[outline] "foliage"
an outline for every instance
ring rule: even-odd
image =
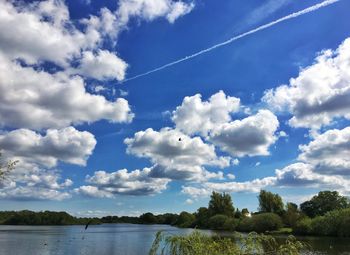
[[[195,227],[202,228],[208,228],[209,226],[208,220],[209,218],[209,213],[207,208],[205,207],[200,207],[194,215],[195,215]]]
[[[36,212],[26,210],[22,211],[13,212],[15,211],[1,212],[0,215],[0,223],[7,225],[63,225],[86,224],[90,221],[90,224],[99,224],[102,222],[96,218],[77,218],[72,216],[65,212],[56,212],[48,211]]]
[[[295,234],[302,235],[306,235],[311,234],[312,228],[311,229],[311,224],[312,220],[310,218],[306,217],[305,217],[296,222],[296,223],[293,227],[293,231]]]
[[[284,208],[283,202],[281,197],[277,194],[263,190],[261,190],[258,199],[259,197],[259,208],[260,212],[277,213],[275,214],[281,215],[283,214]]]
[[[260,233],[264,232],[269,231],[277,230],[283,226],[281,218],[276,214],[272,213],[263,213],[261,214],[254,215],[250,218],[245,218],[241,220],[238,226],[237,230],[240,231],[245,232],[249,232],[254,231]]]
[[[213,216],[209,219],[209,228],[215,230],[223,230],[234,231],[237,225],[237,220],[236,220],[225,215],[218,214]]]
[[[242,217],[242,213],[237,207],[234,215],[234,218],[238,218],[238,219]]]
[[[209,216],[213,216],[217,214],[220,214],[225,215],[229,217],[234,217],[235,209],[233,206],[232,200],[230,195],[225,193],[223,193],[213,192],[210,199],[208,209]]]
[[[300,254],[300,250],[305,246],[302,243],[298,241],[292,236],[288,237],[285,243],[280,244],[271,236],[259,235],[255,233],[251,233],[244,237],[240,235],[236,237],[231,237],[209,236],[194,230],[190,235],[184,236],[168,235],[158,232],[148,255],[154,255],[158,254],[165,255],[245,255],[254,254],[258,255],[263,254],[286,255],[295,255]]]
[[[299,210],[297,205],[293,203],[287,203],[285,212],[283,215],[283,220],[286,226],[291,227],[293,227],[301,217],[301,214]]]
[[[317,216],[321,216],[325,214],[330,211],[334,210],[343,209],[349,207],[349,202],[347,198],[339,195],[340,194],[336,191],[321,191],[309,201],[306,201],[300,205],[300,208],[303,213],[312,218]]]
[[[188,228],[193,226],[195,222],[195,216],[192,214],[184,211],[182,212],[181,212],[177,220],[176,225],[183,228]]]
[[[148,212],[149,213],[142,214],[140,217],[140,223],[145,224],[156,224],[157,222],[157,218],[152,213]]]
[[[297,222],[296,226],[293,229],[294,232],[298,234],[303,234],[329,236],[333,236],[350,237],[350,208],[345,208],[347,209],[343,209],[331,211],[322,216],[318,216],[312,219],[308,218],[305,218]]]
[[[170,213],[164,213],[166,214],[161,214],[156,216],[157,220],[158,225],[159,224],[162,224],[175,225],[176,222],[179,216],[178,214]]]
[[[247,208],[243,208],[241,212],[242,214],[242,216],[248,216],[249,214],[249,210]]]

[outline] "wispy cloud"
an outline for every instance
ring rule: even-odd
[[[227,45],[231,43],[247,36],[266,29],[284,21],[296,18],[305,14],[312,12],[340,1],[341,0],[327,0],[320,3],[283,17],[276,20],[260,26],[256,28],[236,36],[232,37],[225,41],[214,45],[208,48],[201,50],[190,55],[184,57],[151,70],[122,80],[120,83],[122,83],[136,79],[162,70],[180,63],[191,59],[220,47]]]

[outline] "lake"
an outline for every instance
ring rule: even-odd
[[[0,255],[11,255],[66,255],[70,254],[93,255],[146,255],[153,241],[156,232],[160,230],[173,234],[187,234],[194,230],[190,229],[181,229],[166,225],[148,225],[126,224],[104,224],[100,225],[92,225],[85,231],[83,226],[0,226]],[[329,254],[333,255],[344,254],[350,254],[350,239],[310,237],[301,237],[302,241],[308,241],[316,251],[310,254]],[[213,233],[210,231],[204,231],[207,233]]]

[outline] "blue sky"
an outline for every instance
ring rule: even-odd
[[[1,210],[65,210],[76,215],[136,215],[149,211],[156,213],[190,211],[206,205],[212,190],[231,193],[236,207],[257,210],[257,191],[265,189],[280,193],[284,200],[300,203],[320,190],[333,189],[349,196],[350,152],[350,44],[348,22],[349,1],[326,1],[329,5],[254,33],[229,44],[170,67],[132,80],[127,79],[225,41],[230,38],[322,2],[320,1],[269,0],[265,1],[175,1],[171,0],[95,1],[47,1],[37,2],[1,1],[0,6],[0,57],[2,64],[0,71],[0,147],[6,159],[19,159],[17,167],[0,185]]]

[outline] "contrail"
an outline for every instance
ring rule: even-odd
[[[146,72],[127,78],[119,82],[122,83],[139,78],[164,69],[196,57],[220,47],[224,46],[233,42],[249,35],[268,28],[284,21],[295,18],[300,16],[317,10],[340,1],[341,0],[326,0],[320,3],[309,7],[297,12],[293,13],[281,18],[271,22],[258,27],[249,31],[233,37],[223,42],[214,45],[210,47],[197,52],[179,59]]]

